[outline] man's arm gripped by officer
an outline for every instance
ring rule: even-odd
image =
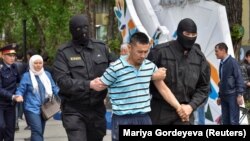
[[[162,95],[165,100],[176,109],[176,111],[182,120],[183,122],[188,121],[189,121],[189,114],[188,114],[182,109],[187,107],[184,106],[186,105],[180,105],[180,104],[175,97],[171,91],[166,85],[163,81],[163,80],[166,76],[167,75],[162,72],[166,72],[166,69],[164,68],[159,69],[154,74],[156,75],[152,75],[152,79],[154,84],[158,90]],[[99,77],[91,81],[90,82],[90,88],[95,90],[97,91],[101,91],[107,88],[108,86],[103,83]]]

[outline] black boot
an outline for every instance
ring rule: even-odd
[[[15,126],[15,131],[19,131],[19,124],[17,122]]]
[[[30,141],[31,139],[29,136],[28,138],[24,138],[24,141]]]

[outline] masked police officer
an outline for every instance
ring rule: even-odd
[[[104,100],[107,94],[107,90],[105,90],[98,92],[91,89],[90,84],[91,80],[102,75],[109,64],[113,59],[104,43],[93,39],[89,39],[89,23],[88,19],[86,15],[75,15],[70,19],[69,25],[70,31],[72,35],[72,41],[62,45],[58,50],[53,66],[54,78],[60,88],[59,94],[62,98],[62,119],[63,125],[66,131],[69,141],[101,141],[106,133],[106,123],[105,116],[106,108],[105,110]]]
[[[14,141],[15,125],[15,117],[16,119],[15,112],[15,101],[19,102],[23,101],[21,97],[15,96],[14,94],[16,90],[16,83],[20,81],[20,77],[19,77],[16,65],[13,63],[15,62],[16,46],[15,44],[9,44],[0,49],[0,50],[2,54],[2,60],[0,63],[0,141]]]
[[[153,96],[151,106],[152,110],[150,114],[153,124],[176,124],[180,125],[185,124],[193,124],[194,122],[193,111],[203,103],[208,98],[208,94],[210,89],[210,68],[208,63],[204,55],[199,48],[195,43],[197,36],[197,29],[196,25],[192,19],[186,18],[179,22],[177,29],[177,39],[166,43],[161,44],[157,46],[151,51],[149,55],[149,59],[153,61],[158,67],[163,67],[167,68],[167,76],[164,81],[171,90],[185,111],[185,112],[189,117],[189,122],[183,122],[179,117],[175,110],[169,104],[164,101],[162,97],[152,84],[151,86],[151,92]]]

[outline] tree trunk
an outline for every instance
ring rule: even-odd
[[[91,1],[92,16],[92,36],[95,40],[96,38],[96,14],[95,1]]]
[[[42,48],[40,48],[41,50],[39,51],[44,52],[45,51],[46,41],[46,40],[43,30],[42,26],[41,26],[37,17],[33,15],[32,18],[32,20],[34,23],[39,36],[40,47]]]
[[[226,8],[228,19],[230,27],[234,24],[239,23],[237,24],[242,24],[242,0],[213,0],[225,6]]]
[[[5,39],[4,39],[6,43],[8,43],[17,42],[13,40],[15,39],[10,38],[12,37],[11,34],[11,28],[15,25],[7,24],[6,23],[5,29],[4,33],[5,31]]]
[[[232,32],[232,26],[236,24],[237,24],[241,25],[242,23],[242,0],[213,0],[225,6],[226,8],[228,20],[230,28],[231,34]],[[232,39],[234,51],[235,57],[238,61],[239,59],[239,50],[241,46],[241,42],[242,38],[236,40]]]
[[[46,44],[46,40],[44,32],[42,27],[41,24],[40,24],[38,19],[36,15],[33,13],[32,16],[32,20],[35,25],[36,29],[36,30],[38,33],[40,45],[40,49],[42,49],[39,51],[44,51],[45,49]],[[28,12],[33,12],[31,11],[30,11],[29,4],[24,0],[22,2],[22,3],[24,7],[25,7]]]
[[[108,2],[109,6],[108,4],[109,10],[108,19],[107,32],[107,36],[106,40],[109,41],[109,40],[114,38],[114,29],[117,29],[117,27],[114,27],[114,23],[115,23],[114,19],[115,15],[114,14],[114,9],[113,11],[115,2],[113,0],[111,4],[111,2]]]
[[[92,25],[91,27],[92,23],[91,14],[91,8],[90,10],[91,6],[90,7],[91,0],[84,0],[85,6],[85,8],[84,13],[88,16],[89,24],[90,22],[89,31],[89,36],[92,37],[93,37],[93,32],[92,34],[93,29],[92,31]]]

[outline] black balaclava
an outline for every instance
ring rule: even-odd
[[[89,24],[88,17],[86,15],[82,15],[82,14],[80,15],[76,15],[72,17],[69,23],[69,28],[72,35],[73,42],[79,45],[86,46],[88,44],[89,36]]]
[[[185,50],[191,50],[191,49],[194,44],[197,37],[188,37],[183,35],[183,31],[185,31],[193,33],[197,33],[197,29],[196,25],[192,19],[186,18],[182,20],[181,20],[178,25],[177,32],[177,40],[182,46]]]

